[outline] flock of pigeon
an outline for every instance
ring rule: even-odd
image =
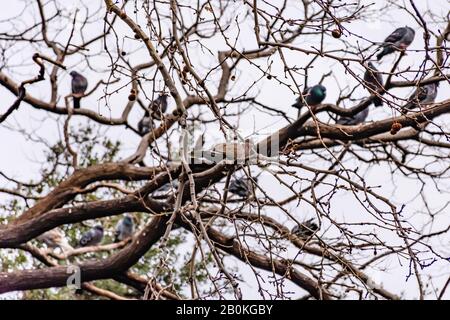
[[[95,226],[82,235],[79,241],[79,246],[83,247],[90,246],[94,246],[98,245],[102,242],[104,234],[104,228],[100,225],[95,225]],[[133,219],[129,216],[125,215],[123,219],[120,220],[116,226],[114,242],[119,242],[132,237],[134,230],[134,226]]]
[[[407,26],[398,28],[385,39],[376,57],[378,61],[383,57],[399,50],[404,50],[413,42],[415,35],[415,30]],[[151,102],[143,117],[138,124],[138,131],[140,135],[144,135],[152,131],[154,127],[153,119],[161,120],[167,109],[167,94],[161,94],[158,98]],[[321,83],[304,89],[302,94],[292,106],[300,111],[306,104],[313,111],[323,102],[326,96],[326,89]],[[433,103],[437,95],[438,82],[418,87],[409,98],[407,103],[403,108],[404,112],[418,107],[422,104]],[[257,177],[253,178],[242,177],[233,179],[229,186],[229,192],[245,199],[250,197],[253,189],[252,184],[257,182]],[[70,74],[72,78],[73,108],[80,108],[80,99],[84,95],[88,85],[87,78],[73,70]],[[372,62],[367,62],[366,71],[363,78],[366,85],[373,93],[383,89],[383,78],[381,74],[375,67]],[[83,234],[79,242],[79,246],[93,246],[102,243],[104,232],[102,225],[97,225]],[[295,226],[290,232],[303,240],[309,239],[319,228],[312,218]],[[134,231],[134,224],[131,217],[126,216],[116,225],[115,242],[130,238]],[[365,122],[370,108],[366,108],[352,117],[341,117],[335,122],[340,125],[357,125]],[[375,107],[383,106],[383,99],[377,95],[372,101]],[[42,240],[50,246],[44,236]],[[59,238],[58,234],[53,237]]]
[[[64,251],[68,251],[73,250],[73,247],[69,245],[62,230],[58,228],[55,228],[40,235],[37,239],[38,240],[45,243],[49,248],[59,248]],[[102,243],[104,235],[104,230],[101,224],[97,224],[86,232],[82,234],[78,244],[79,247],[96,246]],[[132,237],[134,232],[134,223],[132,218],[126,215],[116,225],[114,242],[119,242]]]
[[[384,56],[392,53],[398,50],[404,50],[413,42],[415,35],[415,30],[407,26],[398,28],[384,40],[380,51],[377,55],[377,60],[381,60]],[[409,98],[407,103],[403,108],[404,112],[417,108],[422,104],[428,104],[434,102],[437,95],[437,88],[440,82],[435,82],[418,87],[415,91]],[[326,89],[322,84],[318,84],[311,87],[305,88],[302,94],[303,98],[299,96],[296,101],[292,106],[300,110],[303,106],[308,105],[313,112],[316,107],[322,103],[326,96]],[[375,67],[370,60],[366,65],[366,71],[363,79],[368,88],[375,92],[383,89],[383,78],[381,74]],[[352,117],[341,117],[335,122],[340,125],[357,125],[363,123],[366,119],[369,113],[369,108],[366,108]],[[371,101],[377,107],[384,105],[381,97],[377,96]]]
[[[406,26],[398,28],[386,38],[382,44],[379,52],[376,56],[378,61],[387,55],[395,52],[399,50],[405,50],[413,41],[415,37],[415,30]],[[167,110],[167,94],[161,94],[158,98],[152,101],[146,110],[144,115],[138,124],[138,131],[140,135],[144,135],[150,132],[154,127],[154,119],[161,120],[162,116]],[[302,97],[298,97],[296,101],[292,106],[298,109],[300,115],[300,111],[306,104],[313,111],[326,98],[326,89],[322,84],[318,84],[311,87],[306,87],[302,94]],[[439,82],[436,82],[418,87],[415,91],[409,98],[407,103],[403,108],[404,112],[416,108],[421,104],[433,103],[437,95],[437,89]],[[75,109],[80,107],[80,100],[87,88],[88,84],[87,80],[83,75],[73,70],[70,74],[72,78],[72,83],[73,104]],[[373,92],[383,89],[383,79],[381,74],[371,62],[366,63],[366,71],[364,75],[364,81],[367,87]],[[370,108],[366,108],[352,117],[341,117],[335,122],[340,125],[357,125],[362,123],[366,120]],[[382,106],[383,102],[382,97],[376,96],[372,101],[376,107]]]

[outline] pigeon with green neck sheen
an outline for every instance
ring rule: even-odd
[[[314,108],[313,109],[318,105],[325,99],[326,95],[326,88],[322,85],[318,84],[311,87],[306,88],[302,94],[304,99],[303,101],[302,97],[298,97],[296,101],[292,106],[300,110],[305,105],[304,101],[310,108]]]

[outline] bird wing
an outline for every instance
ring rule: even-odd
[[[367,86],[374,90],[375,90],[378,88],[382,87],[382,79],[381,75],[377,72],[373,70],[369,69],[367,69],[364,75],[364,82],[365,80]]]
[[[144,128],[143,127],[143,119],[141,119],[138,123],[138,130],[141,134],[142,133]]]
[[[122,227],[121,228],[121,223],[120,221],[116,227],[114,235],[115,237],[115,241],[118,241],[121,233]]]
[[[161,96],[159,97],[158,98],[158,107],[162,113],[165,113],[167,109],[167,96]]]
[[[421,102],[425,100],[428,96],[429,92],[428,87],[424,86],[425,87],[420,87],[417,91],[417,99]]]
[[[384,42],[387,43],[394,43],[402,39],[405,35],[407,31],[405,28],[398,28],[386,38]]]
[[[84,234],[83,235],[81,238],[80,243],[80,244],[84,245],[87,244],[92,241],[92,240],[94,236],[94,231],[90,230]]]
[[[367,108],[363,110],[355,115],[355,122],[358,124],[363,123],[366,119],[368,115],[369,111],[369,110],[368,106]]]
[[[296,101],[293,105],[292,103],[292,107],[298,108],[299,109],[303,106],[303,102],[301,98],[302,97],[297,97]]]
[[[304,106],[303,100],[301,96],[297,97],[296,101],[292,106],[299,109]],[[303,90],[302,95],[306,102],[306,100],[309,95],[310,88],[308,87],[307,87]]]
[[[411,95],[408,100],[409,101],[414,103],[418,101],[420,102],[426,98],[427,94],[427,89],[424,87],[418,87]]]
[[[72,79],[72,92],[75,93],[84,93],[86,90],[88,85],[87,80],[84,76],[78,75]]]

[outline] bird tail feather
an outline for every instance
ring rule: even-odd
[[[80,108],[80,98],[74,98],[74,108],[76,109]]]
[[[384,55],[384,48],[383,50],[379,52],[376,56],[376,57],[378,61],[381,60],[381,59]]]
[[[378,97],[373,99],[373,104],[377,107],[382,106],[383,104],[383,102],[381,98]]]

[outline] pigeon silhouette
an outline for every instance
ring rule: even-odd
[[[84,76],[79,73],[75,71],[71,71],[70,74],[72,78],[71,84],[72,88],[72,93],[75,95],[83,95],[86,90],[88,85],[88,81],[87,80]],[[73,99],[74,108],[76,109],[80,108],[80,101],[81,97],[74,96]]]
[[[337,121],[336,123],[342,125],[357,125],[363,123],[366,119],[369,113],[369,109],[367,106],[367,108],[358,113],[352,117],[340,117]]]
[[[310,219],[300,224],[295,225],[292,229],[291,232],[293,234],[300,238],[300,239],[305,240],[312,236],[319,228],[317,224],[315,223],[313,218]]]
[[[155,128],[154,123],[148,111],[146,111],[143,117],[138,123],[138,132],[143,136]]]
[[[371,62],[368,62],[366,71],[364,75],[364,80],[366,85],[373,90],[376,91],[383,88],[383,79],[381,74],[374,66]],[[373,100],[373,104],[377,107],[382,106],[383,102],[381,98],[376,96]]]
[[[103,238],[104,232],[103,227],[100,225],[96,225],[96,226],[90,229],[90,230],[83,234],[79,242],[80,247],[92,246],[100,244]]]
[[[322,85],[319,84],[312,87],[305,88],[305,89],[302,94],[307,105],[314,109],[317,105],[318,105],[325,99],[326,95],[326,88]],[[303,106],[305,105],[301,97],[298,97],[295,102],[292,106],[298,109],[299,109],[299,113]]]
[[[410,110],[417,108],[423,104],[429,104],[434,102],[437,95],[437,87],[439,86],[439,82],[436,82],[418,87],[409,98],[407,103],[403,108],[403,109]]]
[[[398,28],[386,38],[381,46],[381,51],[377,55],[377,60],[379,60],[386,55],[390,54],[398,50],[404,50],[413,42],[415,35],[415,30],[407,26]]]
[[[127,239],[131,237],[134,231],[134,224],[132,218],[128,216],[125,216],[124,218],[120,220],[118,224],[116,225],[115,236],[115,242],[119,242],[123,240]]]

